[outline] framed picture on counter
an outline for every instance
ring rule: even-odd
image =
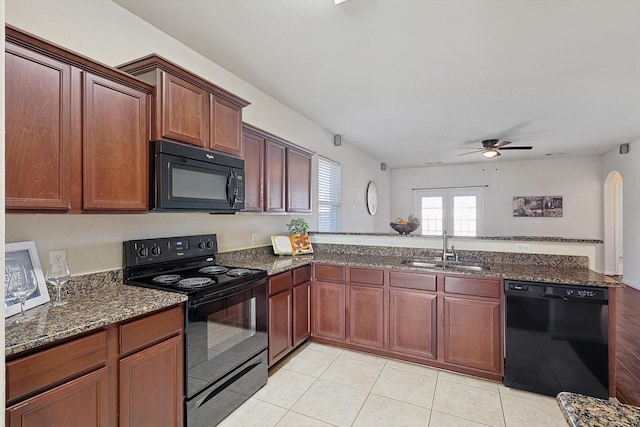
[[[35,243],[31,240],[26,242],[8,243],[5,244],[5,298],[4,302],[5,312],[5,318],[20,313],[20,303],[19,299],[12,296],[8,290],[12,284],[18,284],[28,281],[35,281],[37,286],[34,292],[28,296],[25,305],[25,310],[49,302],[50,298],[36,249]]]

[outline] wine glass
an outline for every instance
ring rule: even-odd
[[[28,272],[22,262],[12,259],[7,259],[5,267],[5,292],[8,296],[19,299],[21,306],[21,315],[14,320],[15,323],[21,323],[29,321],[35,318],[34,314],[26,315],[24,311],[24,307],[27,299],[37,288],[37,282],[32,271]]]
[[[71,275],[69,268],[65,260],[60,262],[54,262],[50,263],[46,275],[46,280],[49,284],[53,285],[56,289],[56,300],[50,304],[55,307],[61,306],[67,304],[67,301],[62,301],[60,291],[61,293],[61,287],[70,279]]]

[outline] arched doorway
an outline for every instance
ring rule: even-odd
[[[605,181],[604,196],[604,241],[605,275],[623,275],[623,269],[623,176],[617,171],[611,171],[607,176]]]

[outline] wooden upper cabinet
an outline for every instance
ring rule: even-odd
[[[264,205],[264,140],[263,138],[245,130],[243,133],[243,143],[245,166],[245,207],[244,211],[251,212],[262,212]]]
[[[264,212],[285,212],[285,189],[286,167],[286,147],[278,142],[267,140],[265,146],[265,185],[264,198],[265,201]]]
[[[174,63],[154,54],[118,66],[118,68],[136,76],[151,84],[156,85],[154,105],[156,110],[152,119],[152,139],[166,139],[194,145],[239,157],[243,157],[242,136],[242,109],[250,103]]]
[[[306,213],[312,213],[311,194],[311,184],[312,162],[310,154],[291,148],[287,148],[287,174],[286,197],[287,212]]]
[[[5,60],[5,115],[6,125],[5,146],[6,188],[6,209],[38,209],[69,210],[71,206],[70,192],[71,160],[71,66],[19,46],[7,42]]]
[[[165,71],[160,71],[161,79],[161,84],[158,89],[161,93],[161,107],[160,120],[155,124],[160,126],[156,131],[160,139],[170,139],[208,148],[210,139],[209,124],[210,124],[209,115],[210,106],[209,93],[205,90]]]
[[[279,137],[248,124],[244,122],[242,135],[245,164],[245,212],[292,213],[312,213],[311,196],[312,152],[306,151]]]
[[[148,154],[150,98],[153,87],[134,77],[9,26],[6,26],[6,208],[10,211],[69,212],[73,213],[106,211],[143,212],[148,210]]]
[[[211,95],[210,94],[211,115],[211,127],[210,148],[214,150],[221,151],[241,157],[243,157],[242,134],[241,136],[242,122],[242,108],[224,99]]]
[[[148,94],[142,91],[84,72],[83,164],[83,210],[135,210],[144,211],[148,209]]]

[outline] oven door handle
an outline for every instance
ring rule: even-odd
[[[219,385],[213,390],[205,396],[198,400],[196,404],[197,407],[200,407],[215,397],[226,389],[232,384],[252,370],[259,366],[260,366],[261,362],[255,362],[246,367]]]
[[[188,308],[196,308],[207,303],[217,300],[230,297],[247,291],[263,283],[266,283],[266,278],[260,278],[252,282],[244,283],[240,284],[237,286],[218,292],[214,293],[190,300],[187,303]]]

